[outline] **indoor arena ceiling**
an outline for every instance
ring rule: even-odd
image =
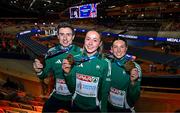
[[[117,4],[121,5],[119,4],[137,3],[152,2],[159,2],[176,1],[174,0],[0,0],[0,17],[7,17],[24,16],[32,16],[52,14],[56,14],[62,12],[66,10],[71,6],[73,6],[88,3],[93,3],[97,2],[101,3],[105,5]]]

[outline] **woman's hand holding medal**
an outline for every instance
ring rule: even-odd
[[[131,84],[134,85],[136,81],[137,81],[139,77],[138,73],[138,69],[136,68],[134,63],[132,62],[134,61],[127,61],[124,66],[126,71],[130,74]]]

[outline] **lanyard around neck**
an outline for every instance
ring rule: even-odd
[[[61,45],[59,52],[62,52],[63,53],[68,51],[72,49],[73,46],[71,44],[69,47],[63,48]]]
[[[75,63],[79,64],[80,63],[86,62],[93,59],[97,58],[97,55],[94,55],[89,57],[87,56],[83,56],[79,59],[75,59]]]
[[[72,45],[66,48],[61,49],[63,48],[60,47],[57,51],[53,52],[49,52],[49,53],[46,58],[46,59],[51,58],[53,57],[64,53],[67,52],[72,49],[73,46]]]
[[[123,67],[126,62],[130,60],[133,60],[132,55],[126,54],[124,57],[119,60],[115,60],[115,62],[119,67]]]

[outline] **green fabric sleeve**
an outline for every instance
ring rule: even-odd
[[[128,104],[129,102],[130,106],[133,106],[136,101],[137,101],[140,96],[140,81],[137,81],[134,85],[130,85],[128,94],[128,98],[127,99],[129,100]]]
[[[76,82],[76,70],[75,72],[76,68],[77,67],[73,67],[70,72],[71,73],[65,74],[65,77],[66,83],[70,92],[73,93],[75,92]]]
[[[139,77],[135,84],[133,85],[130,84],[129,90],[128,93],[128,98],[127,98],[129,101],[130,106],[133,106],[136,101],[137,101],[140,96],[140,88],[142,75],[141,68],[136,62],[135,65],[138,70],[139,76]]]
[[[41,79],[42,79],[46,78],[49,74],[51,70],[51,66],[52,68],[51,64],[51,60],[50,59],[46,59],[45,62],[45,64],[43,64],[44,67],[41,74],[37,76]]]
[[[110,84],[111,78],[110,79],[111,73],[111,66],[110,62],[106,59],[106,60],[108,63],[105,68],[103,72],[104,72],[103,75],[102,83],[101,92],[101,106],[100,104],[101,108],[101,112],[107,112],[107,108],[108,94],[110,88]]]

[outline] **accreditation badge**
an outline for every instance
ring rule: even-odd
[[[76,93],[82,96],[87,97],[97,97],[98,89],[99,77],[95,77],[87,75],[79,74],[77,72],[76,77]]]
[[[66,95],[71,95],[71,94],[66,84],[64,79],[56,79],[56,92],[57,94]]]
[[[112,105],[119,107],[123,107],[124,105],[125,100],[126,92],[112,87],[110,89],[110,93],[109,100]]]

